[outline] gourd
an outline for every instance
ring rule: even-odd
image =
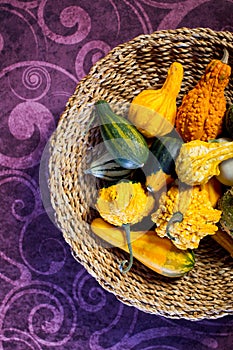
[[[217,180],[224,185],[229,186],[233,186],[233,154],[232,152],[231,158],[228,159],[223,161],[219,164],[219,175],[216,175]],[[232,142],[232,139],[225,137],[220,137],[222,138],[215,139],[210,142]]]
[[[176,178],[175,167],[175,160],[179,153],[180,148],[183,142],[178,136],[160,136],[162,137],[155,138],[153,142],[150,147],[150,153],[148,161],[143,170],[146,176],[146,185],[149,190],[153,192],[159,191],[166,185],[172,182]]]
[[[208,182],[211,177],[220,175],[219,164],[225,160],[232,158],[233,152],[233,142],[207,142],[198,140],[194,140],[189,142],[182,144],[179,154],[175,162],[175,167],[177,175],[180,181],[185,183],[189,185],[195,185],[204,184]]]
[[[221,183],[214,177],[212,177],[208,182],[203,185],[201,185],[203,189],[205,189],[208,193],[209,199],[212,206],[214,209],[217,205],[218,201],[222,195],[223,193],[223,191]]]
[[[177,108],[176,101],[178,94],[179,94],[183,77],[183,67],[181,63],[177,62],[173,62],[168,70],[166,79],[161,89],[147,89],[140,92],[131,102],[129,111],[128,118],[137,128],[142,134],[148,138],[156,136],[162,136],[169,133],[173,129],[175,121]]]
[[[226,109],[226,100],[224,94],[224,90],[228,84],[231,71],[231,67],[227,64],[229,55],[226,49],[224,49],[224,54],[222,60],[213,59],[207,66],[205,72],[195,87],[188,92],[183,98],[181,105],[178,109],[175,123],[176,129],[180,134],[184,141],[188,142],[192,140],[201,140],[206,141],[210,139],[214,139],[221,133],[223,125],[223,120]]]
[[[219,164],[219,175],[215,177],[224,185],[229,186],[233,186],[233,155],[232,153],[232,158],[229,159],[224,161]]]
[[[233,192],[232,187],[224,193],[220,196],[219,195],[219,199],[216,204],[217,204],[217,208],[222,211],[221,217],[219,223],[219,228],[217,232],[211,237],[227,251],[228,251],[233,259],[233,209],[232,211],[233,205]],[[214,177],[213,179],[218,182]]]
[[[223,208],[218,204],[220,203],[219,199],[221,199],[223,195],[223,191],[221,183],[214,177],[213,177],[204,185],[201,186],[206,189],[208,193],[209,197],[209,199],[213,207],[214,208],[218,208],[221,212],[221,216],[218,224],[218,228],[217,232],[213,235],[210,237],[214,240],[220,245],[233,256],[233,243],[232,239],[224,230],[220,228],[221,217],[223,216]]]
[[[114,226],[120,226],[125,233],[127,243],[130,254],[130,260],[121,262],[120,267],[121,272],[125,273],[129,271],[133,264],[133,251],[132,249],[130,227],[133,224],[139,223],[143,218],[148,216],[153,209],[155,201],[152,195],[146,192],[140,183],[134,183],[130,181],[126,182],[124,181],[108,187],[100,189],[96,203],[96,208],[103,219]]]
[[[220,220],[220,225],[222,229],[226,232],[233,238],[233,187],[232,187],[228,189],[219,200],[218,203],[218,207],[222,212],[222,214]]]
[[[151,216],[152,221],[156,224],[155,232],[161,237],[166,237],[170,238],[176,247],[180,249],[194,249],[198,247],[201,239],[208,235],[213,235],[218,229],[216,224],[220,219],[221,211],[213,208],[209,198],[208,192],[201,186],[186,187],[181,184],[179,189],[179,185],[174,185],[166,192],[161,195],[159,202],[159,207]]]
[[[233,138],[233,104],[231,104],[228,108],[226,112],[225,118],[224,120],[225,128],[230,137]]]
[[[97,114],[100,119],[101,124],[100,127],[101,134],[105,144],[106,148],[118,164],[123,167],[129,169],[135,169],[143,167],[149,156],[149,151],[148,146],[144,138],[132,124],[126,119],[114,113],[107,102],[100,100],[95,105]]]
[[[134,257],[144,265],[161,275],[169,277],[178,277],[182,276],[193,268],[195,264],[195,257],[193,252],[189,250],[186,251],[177,249],[169,239],[157,236],[154,231],[145,231],[147,232],[140,231],[136,232],[131,230],[131,236],[132,248],[134,253]],[[113,226],[106,222],[100,218],[92,220],[91,227],[92,231],[99,237],[113,246],[119,248],[128,253],[129,251],[125,237],[124,230]]]
[[[89,174],[107,181],[116,181],[124,178],[128,178],[131,174],[131,170],[122,167],[117,163],[114,160],[111,154],[107,151],[104,154],[97,159],[91,162],[90,167],[84,171],[85,174]]]

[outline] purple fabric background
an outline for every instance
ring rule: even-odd
[[[116,300],[115,296],[103,290],[91,276],[73,258],[59,230],[53,225],[43,207],[39,188],[39,169],[42,152],[70,95],[81,78],[85,76],[93,64],[113,47],[143,33],[150,33],[156,30],[184,27],[209,27],[216,30],[233,30],[233,0],[94,0],[0,0],[0,211],[0,350],[7,350],[150,350],[205,350],[214,349],[233,350],[233,317],[228,316],[215,320],[206,320],[195,322],[183,320],[173,320],[143,313]]]

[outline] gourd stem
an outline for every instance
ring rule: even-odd
[[[229,57],[229,53],[225,47],[223,50],[223,56],[221,60],[222,63],[227,64],[228,62]]]
[[[177,211],[177,213],[176,211],[168,222],[167,226],[166,227],[166,235],[169,239],[174,240],[176,240],[174,239],[176,238],[171,235],[169,230],[170,230],[171,225],[172,225],[177,222],[182,222],[183,218],[183,214],[179,211]]]
[[[132,267],[133,261],[133,254],[131,242],[130,233],[130,224],[125,224],[121,226],[123,227],[126,234],[126,238],[129,251],[130,255],[129,263],[128,260],[126,260],[122,261],[119,267],[121,272],[123,273],[127,273],[130,269]],[[127,262],[128,264],[128,266],[126,268],[125,266]]]

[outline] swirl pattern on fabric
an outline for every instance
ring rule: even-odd
[[[115,296],[102,289],[98,284],[70,254],[70,250],[58,228],[54,225],[49,212],[49,205],[44,207],[43,196],[47,196],[47,188],[44,182],[43,195],[40,190],[40,175],[46,181],[46,168],[40,168],[41,158],[50,137],[56,128],[59,119],[78,82],[88,73],[93,65],[114,47],[131,39],[140,34],[148,34],[156,30],[189,27],[209,27],[215,30],[233,31],[233,0],[74,0],[1,0],[0,5],[0,143],[0,276],[0,350],[105,350],[213,350],[231,350],[233,342],[233,317],[226,317],[222,319],[196,322],[169,319],[144,313],[121,303]]]

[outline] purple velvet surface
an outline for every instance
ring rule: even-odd
[[[53,225],[43,206],[40,192],[39,179],[40,162],[43,150],[69,97],[80,79],[86,75],[93,64],[113,47],[143,33],[150,33],[156,30],[183,27],[209,27],[216,30],[233,30],[233,0],[96,0],[1,0],[0,5],[0,142],[0,245],[1,252],[0,267],[0,350],[105,350],[176,350],[233,349],[233,317],[229,316],[215,320],[189,321],[180,319],[174,320],[144,313],[121,303],[111,294],[102,289],[98,284],[73,257],[59,230]]]

